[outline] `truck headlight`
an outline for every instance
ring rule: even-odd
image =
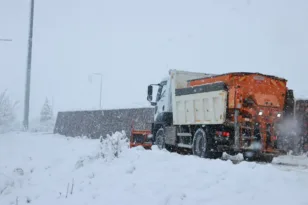
[[[278,113],[277,116],[279,119],[281,117],[281,113]]]

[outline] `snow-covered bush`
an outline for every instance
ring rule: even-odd
[[[129,140],[124,131],[120,132],[115,132],[112,136],[108,135],[105,137],[101,137],[100,140],[101,144],[100,149],[100,156],[103,158],[111,159],[118,158],[121,153],[129,148]]]
[[[102,159],[106,162],[114,160],[115,158],[119,158],[122,152],[129,149],[129,140],[126,135],[124,131],[120,132],[115,132],[114,134],[105,136],[100,138],[100,143],[98,147],[98,151],[96,154],[88,156],[81,157],[75,164],[75,168],[78,169],[85,166],[85,164],[90,163],[95,160]]]
[[[16,119],[16,112],[15,114],[17,104],[18,104],[17,102],[13,102],[8,95],[6,90],[0,94],[0,132],[5,132],[11,130],[11,126],[12,128],[14,124]]]
[[[2,173],[0,173],[0,197],[1,199],[1,195],[5,195],[10,193],[12,188],[12,186],[13,188],[15,183],[13,179],[9,177]]]

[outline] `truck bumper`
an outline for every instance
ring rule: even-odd
[[[224,145],[218,145],[217,148],[217,152],[225,152],[229,154],[247,153],[253,153],[253,155],[257,156],[272,157],[276,157],[285,154],[285,152],[283,150],[273,149],[261,151],[257,151],[252,149],[242,148],[238,151],[234,150],[232,146]]]
[[[144,149],[151,149],[152,145],[152,143],[130,143],[130,148],[131,148],[135,147],[140,146],[144,147]]]

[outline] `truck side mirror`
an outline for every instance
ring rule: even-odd
[[[153,86],[151,85],[148,86],[148,91],[146,92],[148,92],[147,96],[147,100],[150,102],[152,102]]]

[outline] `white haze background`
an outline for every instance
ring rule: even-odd
[[[38,116],[46,97],[53,98],[55,113],[60,110],[85,109],[97,108],[99,100],[99,77],[93,77],[92,85],[88,80],[88,75],[93,72],[103,72],[103,108],[118,108],[148,106],[146,99],[146,85],[160,81],[166,75],[169,69],[179,69],[215,73],[239,71],[261,72],[287,78],[289,82],[289,87],[294,89],[296,96],[303,96],[307,93],[308,41],[308,2],[304,0],[199,0],[192,1],[176,0],[163,1],[121,0],[113,1],[91,0],[84,1],[68,0],[37,0],[35,4],[35,12],[31,96],[31,118]],[[30,0],[0,0],[0,38],[12,38],[13,42],[0,42],[0,90],[9,89],[10,97],[21,102],[17,114],[22,117],[23,109],[29,10]]]

